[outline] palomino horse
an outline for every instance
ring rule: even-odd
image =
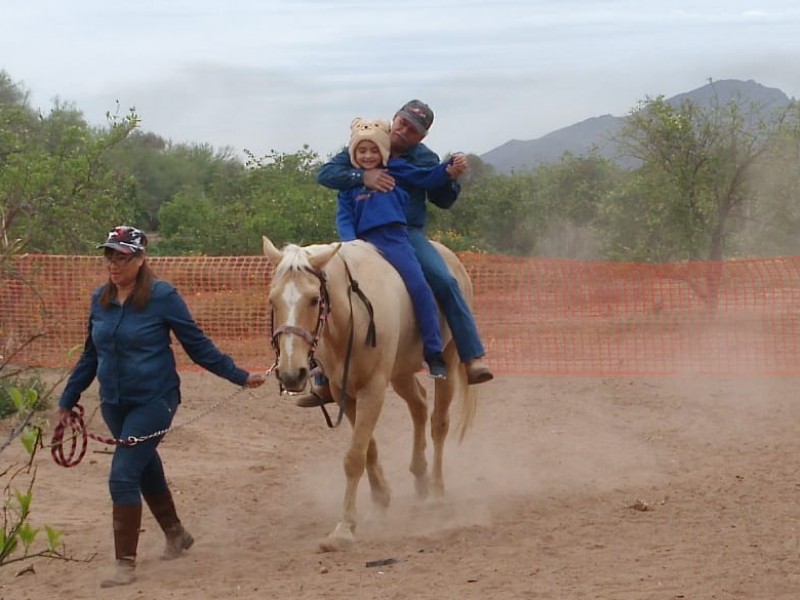
[[[401,278],[370,244],[360,241],[301,247],[292,244],[279,251],[268,238],[263,237],[264,253],[275,267],[269,297],[272,314],[272,341],[276,354],[275,374],[284,389],[292,393],[304,390],[315,365],[320,365],[329,379],[334,397],[352,426],[352,436],[344,460],[346,483],[341,520],[319,547],[325,552],[346,548],[355,541],[357,487],[366,467],[373,503],[381,513],[390,503],[390,490],[379,461],[377,445],[373,433],[382,409],[388,383],[406,401],[413,423],[413,444],[410,468],[418,497],[425,498],[430,493],[439,499],[444,495],[443,456],[445,441],[450,426],[449,409],[454,396],[461,400],[460,440],[472,423],[476,407],[476,394],[473,386],[468,386],[466,372],[458,357],[450,332],[443,323],[444,352],[448,374],[446,380],[435,380],[434,406],[431,415],[431,434],[434,450],[430,477],[425,453],[428,412],[425,389],[415,376],[421,370],[422,346],[410,300]],[[464,267],[451,251],[439,244],[438,248],[458,281],[468,302],[472,301],[472,286]]]

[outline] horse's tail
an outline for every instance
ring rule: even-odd
[[[455,391],[455,395],[460,401],[460,408],[457,426],[459,443],[463,442],[467,432],[473,424],[477,410],[477,402],[478,396],[476,386],[472,386],[468,385],[466,369],[463,363],[459,363],[458,374],[458,379]]]
[[[475,420],[475,413],[478,412],[478,392],[473,385],[466,385],[466,377],[463,382],[465,389],[459,392],[458,396],[462,399],[461,404],[461,411],[458,418],[458,441],[463,442],[472,424]]]

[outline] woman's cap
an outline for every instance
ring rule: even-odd
[[[128,226],[118,226],[109,232],[106,242],[96,246],[99,248],[109,248],[127,254],[132,254],[144,251],[147,245],[147,237],[143,232],[135,228]]]

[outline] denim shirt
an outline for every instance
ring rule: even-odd
[[[180,380],[177,371],[170,333],[174,334],[192,360],[209,371],[238,385],[244,385],[249,374],[236,366],[232,358],[221,352],[196,324],[181,296],[171,284],[160,280],[154,280],[151,300],[145,308],[138,310],[128,303],[120,305],[116,302],[106,309],[100,305],[99,298],[105,286],[101,286],[92,294],[87,336],[82,353],[70,376],[59,402],[59,408],[69,409],[76,405],[81,395],[97,376],[101,401],[113,404],[142,404],[162,398],[180,400]]]

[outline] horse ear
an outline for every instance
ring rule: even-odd
[[[322,271],[334,255],[338,252],[341,247],[341,241],[330,245],[329,248],[319,253],[309,257],[309,262],[315,271]]]
[[[279,264],[282,258],[282,252],[276,248],[269,238],[262,236],[263,253],[273,264],[275,267]]]

